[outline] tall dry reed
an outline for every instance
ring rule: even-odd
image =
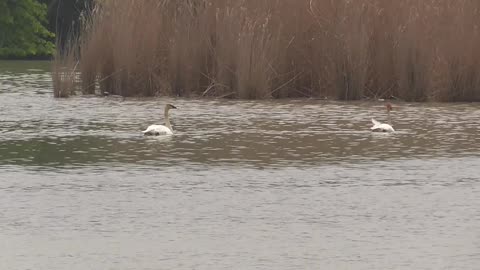
[[[68,97],[75,94],[78,87],[79,79],[79,74],[78,69],[79,63],[78,56],[78,52],[77,48],[75,44],[79,41],[73,38],[64,46],[66,47],[62,50],[57,50],[54,59],[52,67],[52,78],[53,84],[54,96],[59,98]],[[59,46],[57,42],[57,49]]]
[[[84,30],[72,44],[72,51],[78,50],[81,91],[86,94],[107,92],[124,96],[143,96],[164,95],[187,96],[191,95],[251,99],[295,97],[328,97],[345,100],[355,100],[365,98],[396,98],[412,101],[438,100],[443,101],[480,101],[480,53],[477,49],[480,44],[480,2],[473,0],[396,0],[153,0],[98,1],[95,9],[85,21]],[[56,66],[61,66],[71,62],[71,56],[67,53],[56,59]],[[56,93],[64,93],[62,84],[55,83]],[[54,81],[61,80],[54,72]]]

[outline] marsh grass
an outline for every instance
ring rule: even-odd
[[[76,85],[81,85],[80,90],[83,94],[106,93],[128,96],[172,95],[177,96],[207,96],[248,99],[299,97],[326,97],[344,100],[356,100],[366,98],[396,98],[412,101],[480,101],[480,28],[480,2],[473,0],[414,0],[214,0],[166,0],[124,1],[106,0],[100,2],[84,21],[84,29],[79,37],[71,40],[71,50],[65,50],[56,57],[53,77],[56,97],[68,96]],[[73,73],[63,72],[66,66],[68,71],[75,67],[80,73],[80,84],[72,84]]]
[[[68,97],[75,94],[77,89],[78,89],[77,85],[79,81],[78,74],[78,65],[79,63],[77,54],[72,43],[68,43],[62,51],[58,50],[55,55],[52,67],[52,76],[54,96],[59,98]],[[76,42],[75,40],[71,39],[75,44]]]

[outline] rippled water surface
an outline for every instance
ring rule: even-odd
[[[397,132],[393,134],[370,133],[370,118],[386,121],[382,102],[330,102],[313,100],[245,101],[188,99],[92,97],[53,98],[48,62],[0,62],[0,269],[477,269],[480,263],[480,104],[429,104],[393,103],[392,121]],[[180,109],[170,112],[176,135],[162,138],[146,138],[139,132],[151,123],[163,123],[163,107],[169,101]]]

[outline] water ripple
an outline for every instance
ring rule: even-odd
[[[73,97],[66,99],[53,99],[47,63],[0,62],[0,219],[1,265],[7,269],[192,269],[474,269],[480,264],[478,234],[480,210],[480,135],[480,104],[427,104],[395,102],[392,118],[396,134],[370,133],[370,118],[386,121],[384,102],[336,102],[312,100],[248,101],[160,98]],[[140,131],[150,124],[163,122],[163,107],[168,101],[180,107],[171,113],[176,136],[154,138],[142,136]]]

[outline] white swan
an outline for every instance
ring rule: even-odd
[[[144,135],[148,136],[148,135],[152,136],[165,135],[173,135],[173,130],[169,120],[169,110],[172,109],[178,109],[174,105],[168,104],[165,107],[164,116],[165,114],[165,125],[150,125],[146,130],[142,131]]]
[[[393,132],[395,131],[391,125],[390,116],[390,111],[393,109],[391,104],[387,102],[386,106],[388,118],[388,124],[382,123],[379,122],[372,118],[371,120],[374,126],[371,127],[371,131],[374,132]]]

